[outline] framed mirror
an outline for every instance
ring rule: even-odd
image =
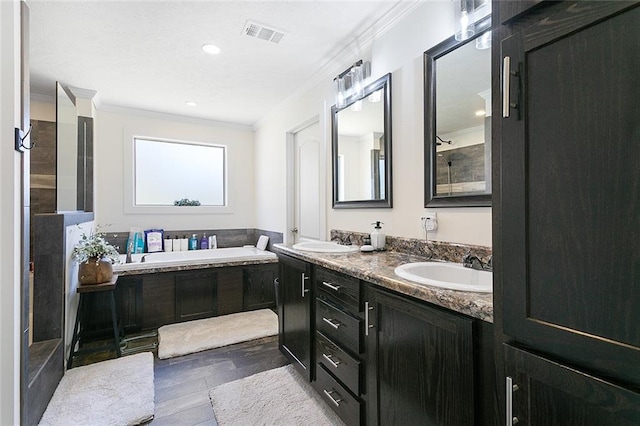
[[[341,108],[332,107],[332,156],[333,178],[333,208],[392,208],[391,139],[391,74],[389,73],[365,87],[364,97],[348,99],[345,107]]]
[[[453,36],[424,53],[425,86],[425,161],[425,207],[491,206],[491,45],[490,31],[491,21],[489,16],[476,24],[477,31],[475,36],[467,40],[457,41]]]

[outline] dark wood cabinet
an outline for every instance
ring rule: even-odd
[[[313,378],[312,369],[312,316],[311,265],[303,261],[281,254],[279,258],[280,265],[279,284],[279,302],[278,306],[279,326],[279,346],[281,351],[304,376],[309,381]]]
[[[358,279],[317,266],[314,274],[315,308],[315,354],[316,380],[313,384],[317,392],[348,426],[358,426],[364,422],[364,403],[362,398],[364,375],[363,347],[361,301],[361,283]]]
[[[516,417],[518,425],[607,426],[631,426],[640,424],[640,395],[616,384],[595,377],[576,369],[535,354],[509,345],[505,345],[506,375],[512,381],[511,388],[507,390],[513,400],[512,411],[508,413],[511,425]]]
[[[211,317],[217,315],[217,273],[213,271],[208,271],[204,272],[190,272],[175,275],[175,305],[176,319],[178,322]]]
[[[139,332],[142,328],[142,279],[138,277],[123,277],[118,279],[116,290],[117,312],[121,328],[125,333]]]
[[[277,276],[277,265],[263,265],[265,266],[245,267],[243,270],[244,293],[243,310],[268,309],[275,308],[275,297],[274,280]]]
[[[501,0],[494,3],[495,11],[499,18],[500,23],[505,23],[532,10],[534,8],[543,6],[545,2],[552,3],[547,0]]]
[[[500,120],[501,200],[495,205],[494,216],[499,218],[501,254],[495,261],[503,288],[501,306],[503,321],[506,372],[521,390],[513,393],[513,409],[529,424],[605,425],[639,424],[640,354],[640,217],[640,85],[636,82],[640,63],[640,9],[637,2],[558,2],[536,12],[534,22],[529,16],[524,27],[513,21],[513,34],[501,41],[502,66],[510,68],[503,76],[508,116]]]
[[[474,369],[475,363],[472,319],[380,290],[369,286],[365,293],[365,326],[367,425],[475,425],[474,391],[475,385]]]

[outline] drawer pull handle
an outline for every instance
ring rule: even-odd
[[[365,302],[365,336],[369,336],[369,329],[375,327],[371,324],[370,323],[370,319],[369,314],[370,316],[370,311],[374,308],[370,306],[369,302]]]
[[[325,395],[337,406],[335,407],[340,407],[340,402],[344,401],[340,398],[340,397],[335,390],[327,391],[326,389],[324,390],[323,390]],[[337,399],[333,397],[333,393],[334,394],[338,395],[338,397]]]
[[[518,385],[513,383],[513,379],[511,376],[507,376],[506,379],[506,425],[513,425],[518,423],[519,419],[513,415],[513,392],[518,391],[519,389]]]
[[[301,295],[303,299],[305,297],[305,293],[309,292],[309,289],[305,288],[305,281],[309,279],[309,277],[307,277],[305,273],[302,273],[301,276]]]
[[[324,353],[323,352],[323,356],[334,368],[338,368],[339,364],[341,364],[341,361],[337,360],[338,361],[335,361],[332,359],[333,355],[328,355]]]
[[[338,322],[331,318],[329,318],[323,317],[323,321],[330,325],[331,326],[335,329],[338,329],[342,324]]]
[[[327,287],[334,291],[339,292],[341,286],[337,285],[333,285],[332,283],[324,281],[322,281],[322,284]]]

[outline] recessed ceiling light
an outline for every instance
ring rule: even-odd
[[[482,116],[483,116],[487,113],[486,112],[485,110],[479,110],[475,112],[475,115],[479,117]]]
[[[212,55],[216,55],[220,53],[222,51],[221,50],[218,46],[211,44],[206,44],[202,46],[202,49],[203,51]]]
[[[187,106],[194,107],[197,105],[195,102],[191,101],[186,101],[185,103]]]

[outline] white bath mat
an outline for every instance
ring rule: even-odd
[[[67,371],[60,382],[41,420],[39,425],[90,425],[94,426],[109,425],[135,425],[150,420],[154,414],[154,384],[153,353],[146,352],[75,368]]]
[[[278,319],[276,314],[268,309],[237,313],[211,318],[163,326],[158,329],[158,358],[164,359],[188,354],[278,334]]]
[[[221,385],[210,390],[209,394],[218,426],[253,425],[270,425],[287,426],[312,425],[316,426],[325,425],[343,426],[344,424],[340,419],[303,378],[295,371],[293,366],[289,365],[283,367],[263,372],[235,381]]]

